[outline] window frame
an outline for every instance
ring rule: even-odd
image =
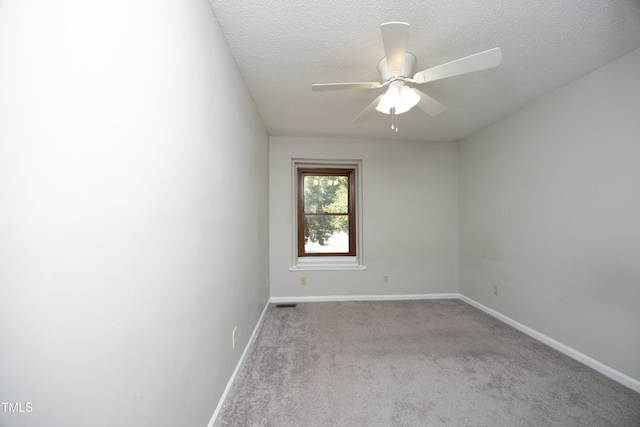
[[[357,255],[357,242],[356,215],[357,208],[356,199],[356,167],[340,168],[314,167],[298,167],[297,172],[297,239],[298,243],[297,248],[298,257],[352,256],[353,257]],[[349,245],[348,252],[324,252],[306,253],[305,248],[304,223],[307,216],[311,217],[334,216],[347,216],[348,226]],[[304,179],[308,176],[347,177],[348,181],[347,193],[347,213],[309,213],[305,212],[304,188]]]
[[[308,159],[292,158],[291,163],[291,260],[289,271],[328,270],[332,271],[355,270],[366,270],[364,263],[363,230],[363,169],[362,160],[334,159]],[[320,256],[298,256],[298,195],[299,191],[298,180],[298,168],[307,169],[355,169],[354,190],[351,195],[355,204],[353,216],[355,223],[355,236],[353,240],[355,244],[355,256],[339,255],[332,254]]]

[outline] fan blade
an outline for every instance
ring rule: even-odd
[[[420,100],[417,105],[418,109],[419,108],[431,116],[436,116],[443,112],[447,107],[438,101],[422,92],[414,88],[415,92],[420,96]]]
[[[371,103],[358,115],[354,121],[355,122],[363,122],[367,120],[369,118],[384,95],[385,94],[381,94]]]
[[[348,83],[338,83],[316,84],[312,85],[312,91],[328,91],[333,90],[356,89],[372,89],[379,88],[383,86],[381,83],[375,82],[352,82]]]
[[[404,72],[408,44],[409,30],[409,24],[401,22],[389,22],[381,25],[381,29],[385,53],[389,74],[395,77],[402,76]]]
[[[495,48],[472,55],[450,62],[416,73],[413,78],[414,82],[419,84],[446,78],[472,72],[486,69],[496,67],[501,64],[502,56],[500,48]]]

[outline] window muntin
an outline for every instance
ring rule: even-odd
[[[356,168],[305,168],[299,167],[297,171],[297,235],[298,257],[345,256],[356,256]]]

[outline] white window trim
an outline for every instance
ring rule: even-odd
[[[292,213],[291,266],[288,271],[330,270],[334,271],[347,270],[366,270],[363,254],[362,197],[362,160],[299,159],[292,159],[292,169],[291,174],[292,190],[291,199]],[[316,257],[298,257],[297,234],[297,168],[315,168],[341,168],[350,167],[355,168],[356,182],[356,256]]]

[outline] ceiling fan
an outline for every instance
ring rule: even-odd
[[[312,85],[312,91],[323,91],[349,89],[376,89],[388,86],[387,92],[380,95],[359,114],[354,121],[359,122],[366,121],[375,110],[386,114],[390,114],[392,119],[391,129],[398,131],[396,115],[406,112],[416,106],[433,117],[445,111],[446,106],[431,97],[409,85],[416,85],[485,69],[496,67],[501,63],[502,55],[500,48],[495,48],[472,55],[418,72],[410,78],[416,58],[413,54],[407,52],[409,32],[409,24],[402,22],[390,22],[380,25],[381,29],[385,55],[377,65],[382,78],[382,82],[357,82],[316,84]]]

